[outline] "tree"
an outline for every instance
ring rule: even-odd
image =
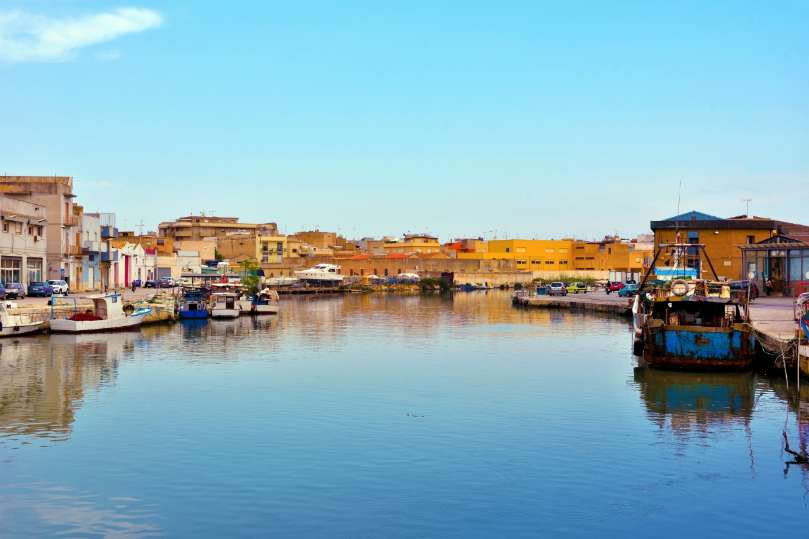
[[[225,258],[221,253],[220,254],[216,248],[215,249],[215,260],[220,261],[224,261],[225,259]]]
[[[242,269],[241,273],[243,274],[241,279],[243,287],[245,287],[248,294],[252,295],[258,292],[260,281],[260,277],[256,274],[260,267],[258,263],[253,259],[247,259],[240,262],[239,265]]]

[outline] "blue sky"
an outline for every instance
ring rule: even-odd
[[[252,222],[276,221],[288,233],[317,226],[353,237],[429,230],[444,240],[498,230],[498,236],[533,238],[628,236],[647,231],[649,221],[676,214],[678,184],[682,181],[682,208],[723,216],[745,213],[741,198],[753,198],[750,213],[809,224],[809,65],[809,2],[377,2],[285,2],[143,1],[139,2],[0,0],[0,173],[19,175],[72,175],[85,211],[115,211],[122,229],[142,220],[148,230],[164,220],[206,210]]]

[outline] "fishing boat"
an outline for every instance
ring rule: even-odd
[[[730,282],[719,280],[702,244],[661,244],[639,287],[639,292],[634,298],[632,309],[635,330],[634,353],[643,357],[647,364],[653,367],[707,370],[740,370],[752,366],[755,350],[755,338],[751,330],[747,297],[731,297]],[[675,258],[685,260],[687,253],[692,259],[702,253],[714,276],[714,280],[701,279],[689,280],[658,281],[647,286],[648,278],[659,256],[664,251],[675,253]],[[701,257],[694,265],[701,269]]]
[[[807,342],[809,342],[809,293],[801,293],[796,300],[796,305],[800,314],[799,323],[801,329]],[[809,377],[809,344],[804,344],[799,338],[798,345],[798,365],[802,376]]]
[[[6,309],[4,302],[0,302],[0,337],[18,336],[35,332],[44,324],[44,321],[39,321],[28,315],[11,315]]]
[[[183,303],[179,313],[181,319],[190,319],[207,318],[208,316],[207,300],[202,292],[194,290],[187,290],[184,295],[183,299]]]
[[[52,332],[76,333],[124,330],[139,327],[147,315],[153,311],[148,307],[137,308],[131,303],[124,303],[121,294],[112,294],[87,296],[93,301],[94,311],[79,312],[75,298],[59,298],[58,302],[52,302],[50,328]],[[69,318],[57,318],[53,310],[56,303],[60,304],[69,300],[73,301],[74,312]]]
[[[230,292],[218,292],[211,295],[212,304],[211,305],[211,314],[212,318],[238,318],[242,311],[237,307],[238,294]]]
[[[275,290],[265,289],[260,292],[252,296],[251,314],[277,314],[279,309],[279,295]]]
[[[301,281],[309,284],[321,286],[333,286],[342,283],[344,277],[340,272],[342,267],[329,264],[319,264],[306,270],[299,271],[295,271],[296,277]]]

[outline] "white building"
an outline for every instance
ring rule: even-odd
[[[0,282],[5,283],[21,283],[27,286],[31,282],[45,279],[44,271],[47,258],[47,244],[46,237],[48,225],[45,208],[40,205],[6,197],[0,196]]]

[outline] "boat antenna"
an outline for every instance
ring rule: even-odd
[[[682,182],[680,179],[678,190],[678,199],[676,219],[675,238],[675,244],[681,244],[679,233],[679,222],[681,199],[681,190]],[[678,245],[675,247],[676,251],[676,264],[675,268],[679,267],[682,256],[682,252],[680,246]],[[683,269],[683,276],[685,276],[685,266]]]

